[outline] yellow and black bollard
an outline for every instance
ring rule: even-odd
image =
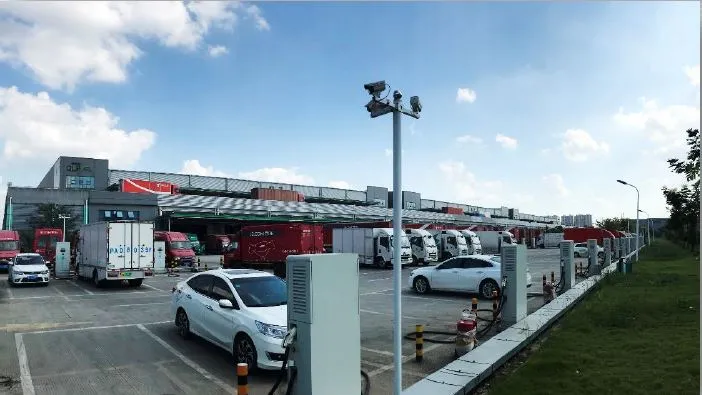
[[[473,314],[477,314],[478,305],[478,301],[477,298],[472,298],[471,305],[471,311]]]
[[[544,290],[544,294],[546,291],[546,278],[547,280],[546,274],[543,274],[542,279],[542,289]]]
[[[496,290],[494,290],[492,295],[493,297],[493,306],[492,304],[493,312],[493,320],[496,320],[498,315],[498,291]]]
[[[201,262],[199,255],[197,258],[197,268],[198,272],[200,270]]]
[[[248,388],[248,363],[237,363],[237,395],[249,395]]]
[[[419,363],[423,361],[423,325],[417,323],[416,328],[415,343],[415,361]]]

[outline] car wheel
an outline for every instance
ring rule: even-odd
[[[132,287],[139,287],[142,285],[143,281],[143,279],[136,279],[132,280],[128,280],[129,286]]]
[[[234,356],[237,363],[246,363],[248,366],[250,372],[254,371],[257,367],[257,352],[254,344],[250,337],[242,333],[237,336],[235,340],[234,347]]]
[[[413,287],[416,292],[420,294],[424,294],[429,292],[430,290],[430,286],[428,281],[425,277],[419,276],[421,277],[418,277],[414,280]]]
[[[186,312],[180,307],[176,315],[176,325],[178,329],[178,334],[184,339],[189,339],[191,334],[189,326],[189,319]]]
[[[486,279],[481,282],[479,288],[480,297],[484,299],[491,299],[494,291],[498,291],[498,284],[494,280],[490,279]]]

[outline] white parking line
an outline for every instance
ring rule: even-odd
[[[374,311],[370,310],[360,309],[360,312],[364,313],[378,315],[391,316],[395,315],[392,313],[387,313]],[[416,320],[421,319],[421,318],[409,316],[402,316],[403,319],[411,319]]]
[[[23,334],[19,333],[15,333],[15,339],[18,359],[19,363],[21,384],[23,395],[34,395],[35,393],[27,357],[26,350],[23,340]]]
[[[393,353],[388,351],[380,350],[373,349],[365,347],[361,347],[361,350],[378,354],[383,355],[389,356],[393,356]]]
[[[392,287],[391,289],[387,289],[370,292],[364,293],[360,293],[359,296],[374,295],[379,294],[383,294],[384,292],[393,291]]]
[[[112,307],[127,307],[138,306],[151,305],[155,305],[170,304],[170,302],[146,302],[148,303],[144,303],[126,304],[115,305]]]
[[[368,372],[368,376],[372,378],[386,371],[394,369],[394,363],[384,365],[370,372]],[[442,346],[442,344],[433,344],[424,348],[424,355],[429,352]],[[410,354],[412,355],[403,356],[402,361],[404,363],[415,358],[415,354]]]
[[[57,287],[53,286],[49,288],[51,288],[52,289],[61,296],[64,300],[69,301],[69,299],[67,295],[65,294],[60,290]]]
[[[184,363],[199,373],[204,377],[217,385],[229,393],[237,393],[235,389],[211,374],[199,365],[178,351],[165,341],[157,336],[143,325],[138,323],[137,327],[177,357]]]
[[[70,280],[66,282],[68,283],[86,293],[86,294],[93,295],[94,293],[80,286],[73,280]]]
[[[167,291],[151,286],[147,284],[143,284],[142,282],[142,287],[144,287],[160,292],[167,292]]]
[[[391,280],[392,278],[393,277],[389,277],[385,278],[381,278],[377,279],[367,280],[367,282],[371,282],[380,281]]]
[[[167,321],[163,321],[144,323],[140,324],[136,323],[126,324],[109,325],[105,326],[96,326],[73,328],[69,328],[53,329],[24,332],[23,335],[32,334],[39,334],[65,332],[74,332],[88,330],[110,329],[117,328],[121,328],[132,327],[140,325],[155,325],[159,324],[172,323],[173,321],[169,320]]]

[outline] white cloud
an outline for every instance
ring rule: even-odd
[[[159,1],[122,2],[118,1],[95,1],[91,2],[0,2],[0,60],[15,66],[28,69],[39,82],[52,89],[65,89],[69,91],[82,82],[97,82],[120,83],[127,80],[128,68],[131,63],[143,55],[143,51],[137,46],[138,42],[155,41],[164,46],[191,51],[198,49],[209,32],[214,29],[232,30],[238,18],[237,11],[253,19],[259,29],[269,27],[256,5],[247,6],[236,2],[214,1],[203,2]]]
[[[700,86],[700,65],[698,64],[694,66],[686,66],[684,67],[684,71],[690,82],[693,86],[698,87]]]
[[[352,185],[349,183],[345,181],[332,181],[328,183],[328,186],[332,188],[345,189],[353,189]]]
[[[512,150],[516,149],[518,145],[518,141],[515,139],[501,134],[497,134],[495,140],[496,142],[500,143],[503,148],[506,149]]]
[[[561,175],[553,173],[555,174],[549,174],[542,177],[542,181],[547,184],[549,188],[556,192],[560,197],[565,197],[570,195],[570,191],[565,187],[564,181]]]
[[[568,129],[563,135],[560,149],[566,159],[576,162],[583,162],[588,160],[591,156],[595,155],[608,153],[610,149],[609,145],[605,142],[597,142],[587,131],[580,129]]]
[[[506,203],[503,195],[501,196],[502,183],[499,181],[487,181],[479,180],[466,166],[464,162],[449,160],[439,163],[438,167],[444,178],[448,183],[445,190],[442,191],[443,199],[454,198],[453,202],[462,202],[490,207]]]
[[[13,165],[23,161],[37,163],[53,161],[57,156],[80,156],[109,159],[111,167],[131,167],[155,142],[156,134],[150,130],[142,129],[127,131],[118,128],[119,118],[100,107],[85,106],[81,109],[74,109],[68,104],[54,102],[47,92],[33,94],[20,92],[16,87],[4,88],[0,87],[0,139],[5,141],[1,157],[4,161],[13,160]]]
[[[180,172],[186,174],[200,175],[205,176],[222,177],[243,179],[257,181],[282,183],[304,185],[314,185],[314,179],[310,176],[298,173],[298,168],[283,168],[279,167],[263,168],[247,172],[240,172],[235,175],[230,174],[215,169],[211,166],[205,166],[195,159],[185,160]]]
[[[472,103],[477,99],[477,95],[475,91],[468,88],[458,88],[456,98],[456,102],[465,102]]]
[[[456,138],[456,142],[461,143],[481,144],[483,141],[481,138],[469,135],[464,135]]]
[[[227,53],[228,53],[228,49],[224,46],[218,45],[214,46],[208,46],[208,52],[211,57],[218,57]]]

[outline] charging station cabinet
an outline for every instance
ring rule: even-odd
[[[603,240],[604,258],[603,266],[607,267],[611,264],[612,254],[611,256],[612,251],[611,250],[611,239],[609,238],[604,238]]]
[[[588,256],[589,274],[590,276],[599,274],[598,250],[597,239],[587,239]]]
[[[153,241],[154,265],[154,273],[161,274],[166,272],[166,258],[165,241]]]
[[[55,277],[59,279],[63,279],[70,278],[70,263],[71,255],[70,242],[56,242],[55,269]]]
[[[527,317],[527,297],[526,268],[527,262],[526,257],[527,253],[526,245],[522,244],[514,245],[503,245],[501,255],[501,271],[502,279],[506,281],[506,289],[502,290],[507,298],[504,306],[501,312],[503,326],[510,326]]]
[[[565,240],[560,242],[560,260],[562,268],[562,275],[564,276],[562,288],[563,292],[570,290],[576,283],[576,273],[574,257],[574,242],[571,240]]]
[[[293,255],[287,257],[286,270],[288,286],[288,330],[295,328],[296,334],[289,357],[289,369],[296,369],[296,378],[293,386],[292,395],[357,395],[361,393],[361,351],[360,328],[359,273],[358,255],[346,253]]]

